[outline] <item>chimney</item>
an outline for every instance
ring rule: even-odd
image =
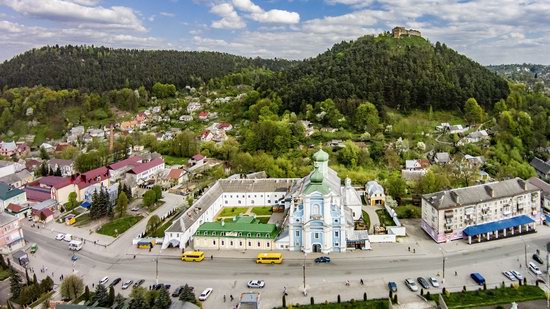
[[[488,185],[486,185],[484,186],[487,193],[489,195],[494,198],[495,197],[495,193],[494,189],[490,186]]]
[[[522,189],[523,190],[527,190],[527,185],[526,181],[525,181],[522,179],[518,179],[518,181],[517,179],[518,183]]]
[[[460,199],[458,193],[455,191],[451,191],[450,194],[452,198],[452,199],[455,203],[460,204]]]

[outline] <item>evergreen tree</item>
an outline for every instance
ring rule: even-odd
[[[97,284],[99,285],[96,285],[95,293],[92,299],[92,303],[98,303],[98,306],[103,307],[108,307],[109,305],[109,293],[107,289],[104,285],[101,284]]]
[[[22,279],[19,273],[13,268],[11,268],[10,273],[11,271],[10,278],[10,290],[12,295],[12,299],[19,299],[20,293],[21,295],[22,285]]]
[[[54,173],[54,176],[62,176],[62,173],[60,168],[59,165]]]
[[[83,297],[85,301],[91,300],[90,299],[90,291],[88,285],[86,285],[84,291],[84,295]]]
[[[100,217],[100,210],[101,206],[99,203],[99,197],[97,191],[94,191],[93,195],[92,196],[92,203],[90,207],[90,216],[92,219],[96,219]]]
[[[115,300],[115,293],[114,286],[111,285],[109,288],[108,299],[108,303],[109,307],[113,305]]]
[[[124,307],[124,304],[126,300],[124,296],[122,296],[119,292],[115,297],[114,301],[114,305],[116,309],[119,309]]]
[[[40,283],[40,288],[42,292],[48,292],[52,290],[54,285],[54,283],[52,279],[48,276],[47,277],[43,279]]]
[[[164,287],[159,290],[159,294],[157,298],[155,300],[153,308],[156,309],[166,309],[170,308],[171,302],[172,304],[169,293]]]
[[[120,192],[120,193],[117,200],[116,211],[121,218],[126,213],[128,206],[128,199],[125,192]]]
[[[194,288],[190,286],[187,284],[185,284],[179,297],[180,300],[184,302],[188,302],[195,303],[197,302],[194,292]]]

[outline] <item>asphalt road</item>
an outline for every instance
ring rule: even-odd
[[[396,281],[399,287],[399,298],[402,302],[419,300],[414,293],[408,291],[402,282],[407,276],[415,279],[419,276],[439,276],[440,282],[443,278],[442,268],[443,258],[441,254],[357,257],[342,254],[332,256],[332,263],[315,265],[310,257],[305,262],[308,297],[303,297],[303,260],[286,260],[282,265],[257,265],[252,258],[226,258],[216,257],[212,260],[207,259],[199,263],[185,263],[175,257],[159,256],[158,273],[159,282],[172,284],[172,288],[187,283],[195,287],[197,294],[206,287],[214,287],[214,293],[204,304],[204,308],[231,308],[229,301],[229,294],[237,298],[240,293],[249,290],[246,286],[247,280],[260,279],[266,281],[266,288],[261,291],[263,307],[268,308],[281,305],[282,292],[285,286],[288,292],[287,303],[309,303],[309,297],[313,296],[317,302],[335,301],[338,294],[344,299],[361,299],[366,291],[369,298],[387,297],[388,293],[386,286],[388,281]],[[461,290],[463,285],[475,289],[475,284],[469,277],[469,273],[476,271],[484,275],[489,286],[498,285],[504,280],[508,285],[510,281],[500,274],[505,270],[515,269],[527,276],[527,271],[518,267],[524,263],[524,250],[523,239],[513,238],[494,242],[481,247],[471,246],[471,251],[446,253],[446,263],[445,286],[450,289]],[[145,287],[155,283],[156,275],[155,256],[140,256],[136,257],[121,255],[117,258],[102,255],[103,247],[87,244],[84,249],[76,254],[79,258],[74,267],[75,272],[82,277],[88,285],[96,284],[103,277],[130,279],[146,279]],[[49,234],[45,234],[33,229],[25,229],[25,236],[28,241],[39,243],[39,249],[35,256],[31,258],[31,265],[39,278],[46,276],[39,271],[45,264],[48,268],[48,274],[53,276],[55,282],[59,283],[61,274],[67,275],[73,272],[72,254],[66,242],[54,240]],[[522,237],[529,246],[529,260],[536,248],[545,249],[548,233],[538,233]],[[119,284],[116,291],[126,294],[130,291],[122,291]],[[528,280],[534,282],[535,276],[528,275]],[[359,279],[364,279],[364,287],[359,284]],[[348,288],[345,284],[346,279],[352,283]],[[128,248],[120,248],[121,252],[125,252]],[[225,294],[227,302],[222,301]]]

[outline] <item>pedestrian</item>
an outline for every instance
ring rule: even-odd
[[[408,248],[409,253],[411,250],[410,245]]]
[[[135,260],[136,256],[136,255],[134,255],[133,257]]]
[[[413,249],[413,253],[416,253],[416,249]]]
[[[455,271],[455,276],[457,276],[457,271]]]
[[[362,278],[360,280],[360,284],[363,285],[364,285],[364,282]]]
[[[92,283],[92,288],[96,287],[95,286],[95,283]]]
[[[211,260],[213,260],[213,255],[211,255]]]
[[[230,295],[230,301],[232,302],[234,299],[231,293]]]
[[[225,304],[226,301],[226,296],[224,293],[223,300]]]

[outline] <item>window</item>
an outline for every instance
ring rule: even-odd
[[[239,246],[243,247],[241,246],[243,246],[243,242],[241,240],[239,243]]]
[[[267,247],[270,247],[270,243],[268,242],[266,243]]]
[[[240,232],[239,231],[238,236],[242,236],[242,232]]]
[[[241,204],[241,200],[238,200],[238,204]]]
[[[250,248],[251,246],[251,242],[249,240],[248,245]]]
[[[213,245],[216,245],[216,241],[214,239],[213,241]]]
[[[339,237],[339,232],[337,231],[335,231],[335,237]]]
[[[222,239],[221,243],[222,247],[224,245],[224,241]]]
[[[298,231],[295,232],[297,238],[298,237],[300,236],[300,232]]]
[[[260,237],[260,233],[258,233],[257,232],[256,237]]]
[[[314,233],[314,237],[315,239],[319,239],[319,233],[315,232],[317,233]]]
[[[262,244],[258,241],[257,245],[258,243],[258,247],[262,246],[260,245]]]
[[[251,233],[247,233],[247,237],[250,237],[251,235]]]
[[[336,241],[335,246],[338,247],[339,245],[338,241],[337,243]]]
[[[337,219],[335,219],[335,223],[338,223],[340,221]],[[355,213],[354,214],[355,216]]]
[[[212,232],[212,236],[216,236],[216,232]]]
[[[271,201],[269,198],[267,201],[268,204],[272,202]]]
[[[228,204],[228,202],[229,201],[225,200],[225,204]]]
[[[230,241],[230,246],[233,246],[233,241]]]
[[[314,206],[313,204],[312,215],[316,215],[320,214],[320,208],[319,204],[315,204]]]

